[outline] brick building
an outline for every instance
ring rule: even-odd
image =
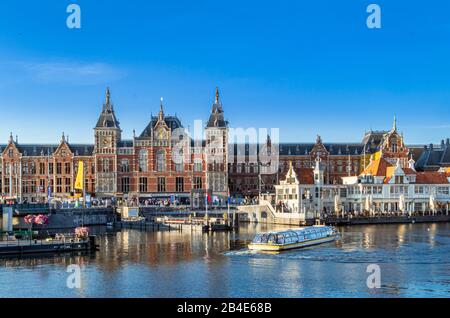
[[[177,117],[165,114],[162,99],[158,116],[152,116],[148,124],[138,137],[134,132],[131,140],[122,140],[120,124],[116,117],[108,88],[102,109],[94,129],[94,144],[71,144],[63,134],[60,143],[56,145],[36,145],[19,143],[18,139],[14,140],[11,133],[8,144],[0,146],[0,188],[3,199],[16,199],[23,202],[46,202],[50,194],[52,198],[64,199],[74,195],[74,183],[79,160],[85,163],[85,178],[86,192],[97,197],[117,197],[141,199],[148,198],[160,198],[176,200],[180,202],[191,202],[197,205],[203,205],[206,188],[210,193],[211,197],[221,199],[228,194],[226,157],[227,153],[227,125],[217,89],[209,120],[205,130],[206,140],[196,141],[190,138]],[[223,144],[218,148],[218,140]]]
[[[116,117],[108,88],[101,112],[94,128],[94,144],[72,144],[63,133],[59,144],[49,145],[22,144],[11,134],[8,143],[0,146],[0,193],[3,199],[12,198],[29,202],[45,202],[49,197],[63,199],[74,195],[73,187],[79,160],[85,163],[85,188],[87,193],[99,197],[118,197],[139,199],[152,198],[170,198],[182,202],[190,202],[195,205],[203,205],[206,190],[212,199],[225,200],[229,190],[232,196],[257,196],[259,192],[274,192],[274,187],[289,169],[290,163],[299,176],[310,176],[318,159],[324,168],[323,175],[325,184],[341,184],[343,177],[360,174],[373,157],[381,156],[391,164],[400,163],[402,167],[407,167],[409,158],[416,160],[416,170],[434,170],[450,166],[449,156],[450,150],[448,139],[439,147],[405,146],[403,135],[398,132],[396,120],[390,130],[366,132],[361,142],[353,143],[325,143],[319,135],[314,143],[272,143],[270,136],[261,144],[240,144],[236,142],[229,143],[229,129],[217,89],[204,133],[204,140],[193,140],[187,133],[178,117],[166,115],[162,99],[158,115],[151,117],[149,123],[138,136],[133,130],[133,139],[123,139],[119,121]],[[261,157],[265,154],[276,154],[275,159],[267,163],[261,163]]]

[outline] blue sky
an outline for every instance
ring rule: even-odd
[[[394,113],[408,143],[437,143],[443,138],[450,137],[450,5],[448,1],[438,0],[426,4],[422,1],[334,1],[252,1],[169,0],[161,1],[47,0],[33,1],[2,0],[0,4],[0,143],[6,143],[10,131],[19,135],[19,141],[29,143],[58,142],[62,131],[69,135],[71,142],[92,142],[94,126],[103,101],[106,86],[110,86],[114,105],[126,139],[131,137],[133,128],[139,133],[144,129],[151,115],[158,111],[160,97],[164,96],[166,112],[179,115],[185,126],[192,126],[195,119],[207,120],[216,86],[220,86],[225,114],[232,127],[279,127],[281,141],[314,141],[317,133],[321,134],[324,141],[359,141],[367,129],[390,129]],[[80,4],[82,12],[82,30],[71,30],[66,27],[66,7],[71,3]],[[366,27],[366,7],[371,3],[378,3],[382,10],[382,29],[371,30]]]

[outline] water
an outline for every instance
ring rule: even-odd
[[[246,246],[256,232],[275,228],[271,226],[243,225],[238,233],[219,233],[209,234],[180,232],[142,232],[135,230],[123,230],[119,232],[107,232],[105,228],[95,229],[101,233],[99,239],[100,251],[90,255],[83,254],[0,259],[0,297],[450,297],[450,224],[414,224],[342,227],[340,241],[304,249],[288,251],[278,254],[260,254],[247,251]],[[69,289],[66,284],[68,274],[65,270],[69,264],[79,264],[81,268],[81,289]],[[368,289],[366,282],[369,273],[365,271],[369,264],[379,264],[381,271],[381,289]]]

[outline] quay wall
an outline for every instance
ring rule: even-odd
[[[426,215],[424,216],[400,216],[378,217],[362,217],[346,218],[342,218],[330,217],[325,220],[325,223],[331,225],[359,225],[382,224],[410,223],[423,223],[446,222],[450,222],[450,215]]]
[[[329,217],[324,220],[326,224],[333,225],[359,225],[382,224],[409,223],[423,223],[446,222],[450,222],[450,215],[427,215],[423,216],[403,216],[369,217],[340,218],[334,217]],[[239,221],[243,222],[272,224],[296,226],[303,225],[311,225],[315,224],[315,219],[308,219],[304,222],[295,217],[291,217],[288,215],[284,217],[275,216],[267,205],[251,205],[249,206],[238,206],[239,214]]]
[[[110,222],[114,222],[115,218],[115,212],[113,208],[88,208],[86,209],[79,208],[75,209],[52,209],[48,215],[49,219],[49,225],[41,226],[34,225],[32,228],[36,230],[41,229],[56,229],[73,228],[84,225],[86,226],[101,225],[105,225]],[[27,229],[28,225],[24,221],[22,216],[16,216],[13,220],[13,227],[15,230],[20,229]]]

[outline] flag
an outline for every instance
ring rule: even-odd
[[[78,166],[78,170],[77,174],[74,188],[76,189],[74,190],[79,190],[83,191],[84,189],[84,165],[83,161],[79,161]]]

